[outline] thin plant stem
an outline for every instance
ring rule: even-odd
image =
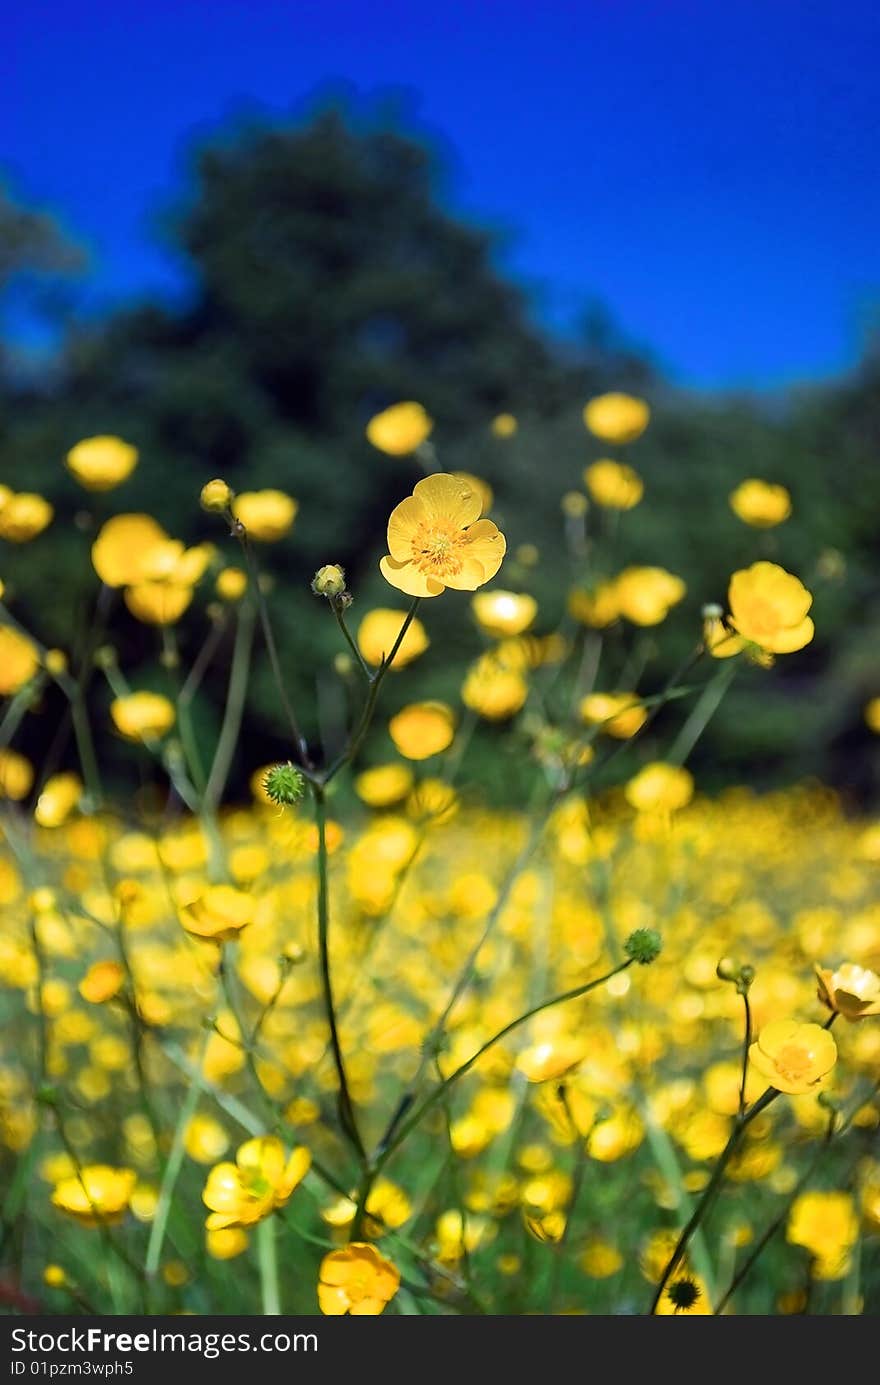
[[[752,1037],[752,1016],[747,987],[743,986],[741,992],[744,1008],[744,1034],[742,1068],[738,1107],[739,1118],[742,1119],[746,1108],[746,1093],[749,1059],[749,1053]]]
[[[281,1314],[275,1222],[273,1215],[263,1219],[257,1226],[256,1235],[261,1294],[262,1311],[264,1316],[277,1316]]]
[[[149,1279],[156,1274],[159,1264],[168,1220],[173,1202],[174,1192],[183,1162],[187,1129],[197,1107],[202,1091],[202,1062],[197,1066],[175,1128],[172,1144],[160,1187],[155,1213],[152,1221],[145,1262],[145,1273]]]
[[[247,689],[254,630],[254,609],[249,602],[242,605],[238,619],[223,721],[203,797],[204,808],[211,813],[216,812],[228,777],[240,733]]]
[[[354,657],[357,664],[368,681],[372,679],[373,671],[364,658],[358,646],[347,627],[343,612],[335,602],[331,601],[332,609],[338,625]]]

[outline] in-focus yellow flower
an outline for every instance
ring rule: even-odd
[[[131,1169],[114,1167],[102,1164],[83,1166],[76,1174],[63,1178],[56,1184],[51,1197],[52,1204],[75,1217],[83,1226],[95,1226],[101,1224],[113,1224],[121,1220],[127,1209],[137,1181],[137,1174]]]
[[[616,460],[603,458],[591,464],[584,470],[584,481],[589,494],[596,503],[605,508],[621,510],[629,510],[638,504],[644,494],[644,485],[641,478],[633,468]]]
[[[455,731],[455,719],[453,711],[447,704],[437,701],[428,701],[408,705],[393,717],[389,724],[389,732],[397,750],[409,760],[423,760],[444,750],[451,744]]]
[[[322,1313],[326,1315],[342,1315],[375,1316],[380,1314],[396,1293],[400,1282],[400,1275],[393,1263],[380,1254],[372,1245],[362,1242],[351,1242],[345,1248],[331,1252],[324,1257],[319,1270],[318,1301]]]
[[[692,800],[694,789],[693,777],[686,768],[661,762],[654,762],[645,766],[626,784],[625,795],[628,802],[640,812],[672,813],[686,806]]]
[[[498,589],[478,593],[471,599],[471,608],[480,627],[487,634],[501,638],[519,635],[531,626],[537,614],[537,603],[533,597],[527,594],[510,592]]]
[[[62,772],[49,778],[42,787],[34,812],[34,818],[38,825],[48,828],[57,828],[64,824],[78,805],[84,791],[84,786],[78,775],[72,772]]]
[[[581,719],[588,724],[600,726],[603,732],[620,739],[628,739],[640,729],[647,717],[647,712],[641,704],[638,694],[631,692],[591,693],[580,702],[579,709]]]
[[[493,721],[505,720],[516,714],[523,706],[528,696],[528,684],[522,673],[495,651],[489,651],[474,662],[469,669],[463,684],[461,694],[464,704],[483,718]]]
[[[844,963],[834,971],[817,966],[818,997],[827,1007],[851,1022],[871,1016],[880,1014],[880,976],[871,970],[852,963]]]
[[[120,438],[112,435],[98,435],[79,441],[66,455],[65,464],[77,481],[87,490],[98,492],[109,491],[125,481],[132,473],[138,462],[138,450]]]
[[[50,523],[53,517],[54,511],[50,503],[41,496],[33,493],[11,493],[0,507],[0,538],[17,543],[29,542],[40,534]]]
[[[771,654],[789,653],[801,649],[813,639],[814,625],[807,613],[812,603],[812,595],[797,578],[774,563],[759,560],[749,568],[735,572],[730,581],[728,597],[733,628],[748,641]]]
[[[110,711],[113,722],[119,732],[128,739],[135,740],[158,738],[166,734],[175,722],[175,711],[173,703],[162,695],[147,691],[139,691],[116,698],[111,704]]]
[[[208,887],[197,899],[183,907],[180,915],[183,926],[188,933],[220,943],[237,938],[240,932],[254,920],[255,900],[253,896],[230,885],[222,884]]]
[[[504,439],[512,436],[517,432],[518,424],[516,417],[510,413],[501,413],[492,420],[490,427],[493,436]]]
[[[865,722],[869,729],[875,733],[880,734],[880,696],[869,700],[864,709],[864,716]]]
[[[102,582],[111,587],[137,585],[151,577],[149,563],[154,553],[169,542],[168,535],[150,515],[133,513],[117,515],[106,522],[98,533],[91,551],[93,565]]]
[[[650,417],[650,409],[645,401],[621,392],[611,392],[596,397],[589,401],[583,412],[584,423],[590,432],[606,441],[618,444],[625,444],[636,440],[646,430]]]
[[[354,788],[359,798],[370,807],[381,808],[390,806],[403,800],[409,794],[413,784],[413,772],[408,766],[396,763],[391,763],[366,770],[359,774],[354,781]]]
[[[729,496],[729,504],[739,519],[753,527],[766,528],[774,527],[789,518],[792,508],[790,495],[786,488],[780,485],[768,483],[762,480],[752,478],[742,482]]]
[[[597,629],[605,628],[617,620],[620,614],[620,608],[616,583],[608,581],[599,584],[590,591],[576,587],[570,591],[568,598],[568,611],[573,618],[582,624]]]
[[[125,971],[121,963],[108,959],[92,964],[78,985],[78,990],[83,999],[93,1004],[102,1004],[115,997],[121,989],[125,980]]]
[[[236,567],[228,567],[219,573],[216,579],[215,588],[218,596],[225,601],[232,602],[240,600],[244,595],[248,586],[248,575],[243,569]]]
[[[259,542],[274,542],[284,538],[291,528],[298,510],[298,502],[282,491],[275,489],[266,489],[261,491],[240,493],[232,503],[233,513],[247,531],[248,537]]]
[[[226,1162],[216,1165],[209,1173],[202,1197],[210,1212],[205,1223],[208,1231],[251,1226],[285,1205],[310,1168],[312,1156],[305,1146],[297,1146],[288,1156],[281,1141],[272,1135],[248,1140],[237,1149],[236,1163]]]
[[[34,776],[33,766],[26,757],[10,749],[0,749],[0,798],[5,797],[14,801],[20,801],[27,797],[33,784]]]
[[[380,562],[380,569],[388,582],[411,596],[437,596],[446,588],[473,591],[495,577],[506,551],[506,540],[492,521],[479,518],[482,508],[481,499],[474,489],[449,473],[436,473],[417,483],[412,495],[395,507],[389,519],[387,536],[389,552]]]
[[[793,1095],[805,1094],[817,1085],[833,1068],[837,1059],[837,1048],[833,1037],[828,1030],[814,1023],[801,1023],[789,1019],[773,1021],[762,1028],[756,1042],[749,1048],[749,1061],[771,1086],[782,1092]]]
[[[39,656],[37,648],[27,636],[8,625],[0,624],[0,695],[5,696],[13,694],[29,682],[39,669]]]
[[[224,480],[219,477],[210,481],[203,486],[200,493],[200,506],[207,511],[222,513],[230,509],[234,496],[234,492]]]
[[[686,593],[686,586],[682,579],[660,567],[634,567],[625,568],[617,578],[614,585],[619,612],[623,617],[640,626],[652,626],[664,621],[672,606],[681,601]]]
[[[786,1238],[790,1243],[806,1247],[819,1263],[813,1268],[817,1278],[824,1279],[842,1278],[849,1266],[850,1254],[859,1237],[859,1222],[854,1200],[850,1194],[840,1191],[812,1191],[802,1193],[795,1199],[788,1216]]]
[[[435,424],[422,405],[414,401],[404,401],[389,407],[371,418],[366,427],[366,437],[374,447],[390,456],[405,456],[415,451],[429,436]]]
[[[406,612],[387,608],[376,608],[364,614],[357,631],[357,641],[360,651],[367,663],[377,667],[391,651],[406,618]],[[400,670],[418,657],[429,647],[429,640],[423,624],[418,618],[414,616],[395,655],[392,669]]]

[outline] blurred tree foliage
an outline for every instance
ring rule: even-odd
[[[495,268],[496,238],[448,216],[438,195],[435,161],[420,144],[394,131],[356,129],[336,111],[300,129],[252,127],[198,151],[192,195],[167,223],[169,239],[188,267],[189,294],[175,309],[147,302],[68,333],[50,378],[26,381],[3,359],[0,482],[45,493],[56,505],[57,521],[42,539],[0,557],[18,613],[50,643],[70,645],[70,631],[93,611],[97,581],[85,562],[90,534],[112,512],[150,510],[177,538],[211,538],[234,564],[238,549],[197,505],[200,486],[219,474],[237,490],[276,486],[293,494],[301,507],[290,538],[260,555],[275,584],[271,599],[287,676],[312,736],[341,712],[325,677],[340,636],[323,603],[309,593],[310,575],[323,562],[342,562],[356,597],[352,621],[372,605],[404,606],[377,572],[388,512],[422,474],[413,461],[388,459],[365,442],[364,425],[372,414],[397,399],[419,399],[438,422],[433,437],[442,467],[477,472],[494,486],[496,519],[510,542],[503,584],[535,591],[546,631],[562,618],[573,570],[565,549],[561,495],[582,485],[583,468],[606,450],[584,430],[580,410],[588,397],[610,387],[643,393],[653,405],[652,426],[626,457],[646,478],[646,499],[623,520],[610,564],[660,564],[685,577],[689,596],[664,626],[636,634],[647,686],[658,684],[698,636],[702,603],[724,599],[730,571],[765,555],[781,562],[814,588],[817,638],[805,652],[741,674],[724,710],[699,744],[694,764],[707,788],[744,777],[768,785],[817,774],[863,802],[880,787],[880,750],[861,720],[863,703],[880,692],[880,573],[876,532],[880,503],[880,359],[869,356],[853,378],[766,404],[747,399],[708,400],[677,394],[595,316],[578,347],[553,341],[530,320],[526,299]],[[385,692],[386,709],[426,694],[456,701],[465,665],[482,648],[463,595],[449,593],[423,609],[433,648]],[[140,448],[141,464],[121,491],[86,497],[60,464],[73,442],[98,433],[117,433]],[[520,797],[533,770],[522,743],[484,725],[470,748],[472,773],[495,798]],[[254,766],[287,750],[263,652],[259,652],[249,720],[236,763],[238,790]],[[727,494],[748,475],[783,483],[793,493],[794,517],[770,534],[747,528],[730,511]],[[155,632],[120,612],[113,617],[112,636],[133,683],[162,687]],[[202,695],[198,718],[206,737],[217,727],[225,687],[224,649]],[[180,624],[184,655],[193,657],[204,631],[203,601]],[[627,658],[619,629],[608,637],[605,686],[612,686]],[[633,757],[654,756],[679,711],[672,709]],[[14,253],[39,259],[50,232],[43,221]],[[521,425],[512,439],[495,438],[489,423],[501,411],[513,412]],[[374,760],[391,753],[382,721],[369,749]],[[516,549],[534,543],[542,556],[534,568],[518,564]],[[28,732],[35,747],[47,726],[38,714]]]

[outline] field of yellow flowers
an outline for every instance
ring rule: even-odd
[[[18,617],[15,546],[42,542],[50,565],[55,517],[43,497],[0,486],[6,588],[0,608],[0,1188],[0,1304],[6,1312],[196,1314],[859,1314],[880,1302],[880,823],[849,818],[833,792],[814,783],[761,797],[744,785],[707,798],[686,763],[741,665],[793,658],[813,640],[812,596],[795,573],[761,555],[760,534],[787,521],[792,498],[773,482],[746,477],[728,502],[756,537],[756,560],[730,574],[726,606],[704,606],[687,657],[663,686],[648,686],[626,640],[677,618],[685,583],[659,565],[614,567],[614,536],[645,490],[625,451],[650,424],[644,401],[613,393],[589,401],[583,418],[597,457],[561,503],[571,582],[563,625],[547,630],[526,582],[505,582],[506,543],[480,477],[442,471],[426,410],[407,400],[370,420],[369,442],[423,471],[372,542],[389,605],[363,610],[331,553],[306,592],[270,590],[260,575],[260,546],[291,541],[297,500],[276,489],[235,495],[223,479],[203,478],[192,499],[216,519],[216,542],[190,545],[118,500],[139,456],[123,439],[99,435],[72,446],[65,463],[101,517],[84,548],[99,614],[116,601],[126,619],[154,629],[166,691],[133,685],[97,614],[75,660]],[[286,684],[271,612],[277,602],[322,602],[339,638],[333,671],[346,708],[344,737],[328,749],[310,744]],[[465,673],[458,705],[426,699],[386,708],[386,694],[429,649],[434,602],[450,602],[483,633],[484,651]],[[491,808],[468,776],[468,735],[480,718],[506,730],[536,767],[530,802]],[[226,792],[256,666],[272,675],[289,734],[286,758],[252,766],[249,802]],[[16,748],[48,690],[64,698],[77,754],[61,766]],[[197,690],[219,652],[221,623],[234,628],[223,718],[209,757],[193,720]],[[145,777],[142,794],[109,795],[95,739],[100,718]],[[176,632],[184,613],[203,628],[195,658],[181,661]],[[504,414],[491,427],[502,438],[518,425]],[[880,700],[865,711],[880,729]]]

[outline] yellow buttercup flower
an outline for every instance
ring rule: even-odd
[[[576,587],[570,591],[567,604],[570,615],[580,623],[592,628],[602,629],[612,624],[620,615],[620,607],[616,582],[607,581],[598,584],[590,591]]]
[[[248,537],[259,542],[275,542],[286,536],[292,526],[298,510],[298,502],[282,491],[275,489],[266,489],[261,491],[240,493],[231,504],[233,513],[247,531]]]
[[[184,1133],[184,1147],[188,1156],[196,1162],[204,1164],[212,1164],[219,1160],[229,1147],[229,1138],[221,1123],[212,1116],[205,1114],[197,1114],[191,1118]]]
[[[375,1316],[381,1314],[399,1289],[400,1275],[394,1264],[379,1253],[372,1245],[362,1242],[352,1242],[343,1249],[331,1252],[325,1256],[320,1266],[317,1293],[321,1312],[326,1315],[342,1315]]]
[[[489,651],[473,663],[468,671],[461,692],[462,700],[466,706],[488,720],[499,721],[508,719],[521,709],[528,697],[528,683],[518,668],[514,667],[495,651]]]
[[[742,482],[729,496],[729,502],[735,514],[744,522],[754,527],[765,528],[774,527],[789,518],[792,508],[790,495],[785,487],[753,478]]]
[[[654,762],[645,766],[626,784],[625,795],[628,802],[640,812],[670,813],[685,807],[692,800],[694,789],[693,777],[685,768],[661,762]]]
[[[869,729],[875,733],[880,734],[880,697],[869,700],[864,709],[864,716],[865,722]]]
[[[672,1278],[664,1290],[655,1310],[657,1316],[671,1315],[677,1316],[713,1315],[704,1281],[697,1276],[690,1274],[683,1276],[679,1274]]]
[[[0,749],[0,798],[5,797],[14,801],[19,801],[27,797],[33,784],[34,772],[30,761],[24,756],[10,749]]]
[[[517,432],[518,426],[518,422],[515,416],[510,413],[502,413],[494,417],[490,425],[490,430],[495,437],[504,439],[511,437]]]
[[[377,667],[390,652],[406,619],[406,612],[387,608],[376,608],[364,614],[357,631],[357,644],[366,662]],[[401,669],[418,657],[429,647],[429,640],[422,622],[415,616],[411,621],[396,653],[392,667],[396,670]]]
[[[802,1193],[795,1199],[788,1216],[786,1238],[790,1243],[806,1247],[819,1263],[815,1268],[817,1277],[823,1279],[841,1279],[848,1269],[850,1254],[859,1237],[859,1221],[853,1196],[843,1191],[811,1191]]]
[[[205,1231],[205,1248],[207,1253],[211,1258],[223,1261],[231,1259],[243,1253],[248,1247],[250,1243],[248,1233],[242,1228],[231,1227]]]
[[[108,959],[93,964],[79,983],[78,990],[83,999],[93,1004],[101,1004],[115,997],[121,989],[125,981],[125,970],[121,963]]]
[[[216,579],[215,588],[218,596],[225,601],[232,602],[240,600],[248,589],[248,575],[243,569],[235,567],[228,567],[219,573]]]
[[[73,1216],[81,1225],[92,1226],[115,1223],[121,1220],[127,1210],[137,1182],[137,1175],[133,1170],[101,1164],[83,1166],[77,1173],[61,1179],[54,1188],[51,1199],[53,1205]]]
[[[731,614],[731,625],[743,638],[771,654],[788,653],[801,649],[813,639],[814,625],[807,613],[812,603],[812,595],[797,578],[774,563],[759,560],[749,568],[735,572],[730,581],[728,597]]]
[[[664,621],[672,606],[681,601],[686,593],[686,586],[682,579],[660,567],[629,567],[619,574],[614,584],[619,613],[633,623],[642,626],[652,626]]]
[[[181,922],[188,933],[220,943],[237,938],[241,931],[253,921],[255,906],[254,897],[231,886],[223,884],[209,887],[204,893],[181,909]]]
[[[437,701],[427,701],[408,705],[393,717],[389,724],[389,732],[398,751],[408,759],[415,760],[426,759],[444,750],[451,744],[455,730],[455,719],[453,711],[447,704]]]
[[[253,1225],[285,1205],[310,1168],[312,1156],[306,1147],[298,1146],[288,1155],[279,1139],[270,1135],[248,1140],[238,1148],[235,1163],[226,1162],[216,1165],[209,1174],[201,1197],[210,1211],[205,1224],[208,1232]]]
[[[625,444],[636,440],[646,430],[650,417],[650,409],[645,401],[621,392],[611,392],[596,397],[589,401],[583,412],[584,423],[590,432],[606,441],[618,444]]]
[[[93,565],[102,582],[111,587],[136,585],[150,578],[150,560],[157,549],[161,550],[169,541],[168,535],[150,515],[133,513],[117,515],[106,522],[98,533],[91,551]]]
[[[584,470],[584,482],[591,497],[598,504],[606,508],[621,510],[629,510],[638,504],[644,494],[644,484],[636,471],[629,466],[611,459],[602,458],[589,466]]]
[[[191,587],[156,581],[126,588],[123,599],[128,609],[135,618],[147,624],[162,625],[174,624],[187,610],[193,598],[193,591]]]
[[[628,739],[640,729],[647,717],[647,712],[641,704],[638,694],[630,692],[592,693],[580,701],[579,710],[581,719],[588,724],[599,726],[605,733],[620,739]]]
[[[234,492],[224,480],[219,477],[210,481],[203,486],[200,493],[200,504],[203,509],[209,512],[223,513],[230,509],[234,496]]]
[[[380,569],[388,582],[410,596],[426,597],[439,595],[446,588],[473,591],[495,577],[506,551],[506,540],[492,521],[479,518],[483,503],[475,490],[449,473],[436,473],[417,483],[412,495],[395,507],[389,519],[387,536],[389,552],[380,562]]]
[[[40,495],[32,493],[10,493],[0,508],[0,538],[17,543],[29,542],[40,534],[50,524],[54,514],[53,506]]]
[[[871,970],[852,963],[844,963],[834,971],[817,966],[818,997],[829,1009],[852,1021],[880,1014],[880,976]]]
[[[422,405],[414,401],[404,401],[391,406],[371,418],[366,427],[366,437],[374,447],[390,456],[405,456],[415,451],[428,438],[435,424]]]
[[[760,1031],[757,1041],[749,1048],[749,1060],[755,1069],[778,1091],[793,1095],[805,1094],[815,1087],[833,1068],[837,1059],[837,1049],[834,1039],[828,1030],[814,1023],[802,1023],[792,1020],[778,1020],[768,1024]]]
[[[68,819],[79,803],[84,791],[84,786],[78,775],[72,772],[62,772],[49,778],[41,789],[34,812],[34,818],[38,825],[49,828],[61,827]]]
[[[158,738],[166,734],[174,724],[176,714],[173,703],[162,695],[147,691],[139,691],[116,698],[111,704],[110,711],[113,722],[119,732],[128,739],[135,740]]]
[[[529,1081],[535,1083],[556,1080],[569,1073],[584,1060],[586,1049],[583,1040],[562,1036],[556,1039],[539,1042],[520,1052],[516,1061],[516,1068],[524,1074]]]
[[[354,787],[359,798],[370,807],[379,808],[388,807],[405,799],[412,788],[414,780],[412,770],[406,765],[392,763],[365,770],[355,778]]]
[[[97,492],[109,491],[125,481],[132,473],[138,462],[138,450],[117,436],[109,435],[98,435],[81,441],[68,451],[65,460],[66,467],[85,489]]]
[[[495,589],[478,593],[471,599],[471,608],[480,627],[487,634],[501,638],[520,635],[532,625],[537,614],[537,603],[531,595]]]
[[[717,659],[733,657],[739,654],[746,646],[746,641],[728,627],[722,618],[721,606],[704,607],[703,640],[706,650],[712,657]]]

